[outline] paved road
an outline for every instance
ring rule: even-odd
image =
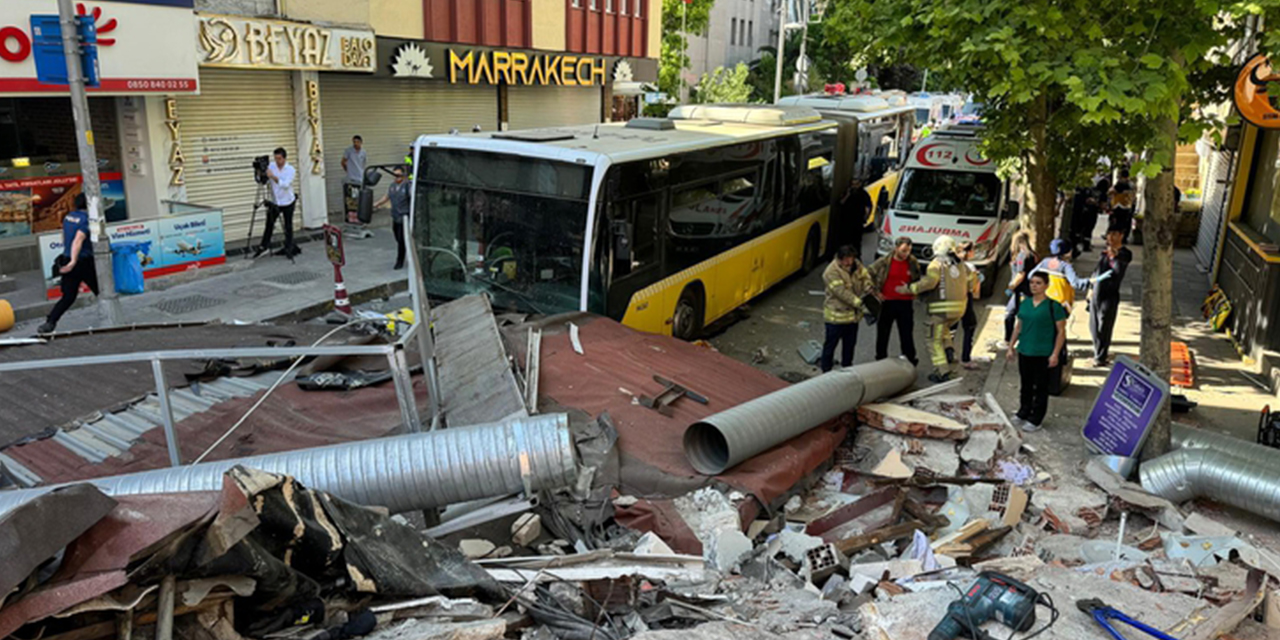
[[[785,378],[805,377],[819,373],[819,368],[805,363],[797,351],[808,341],[815,340],[820,344],[825,336],[822,316],[823,296],[814,294],[823,290],[822,275],[825,263],[812,272],[786,280],[760,296],[747,306],[711,328],[709,341],[723,353]],[[917,304],[915,340],[920,363],[920,380],[923,384],[932,368],[928,361],[924,308]],[[860,327],[854,363],[874,360],[876,327],[870,327],[863,323]],[[979,330],[990,316],[998,324],[1003,318],[1003,300],[1000,294],[979,302]],[[864,234],[862,255],[872,257],[875,251],[875,234]],[[979,389],[989,364],[981,363],[979,370],[966,376],[968,382],[974,382]],[[975,340],[974,359],[991,356],[985,343]],[[889,356],[900,355],[896,330],[889,346]],[[999,276],[1007,280],[1007,267]]]

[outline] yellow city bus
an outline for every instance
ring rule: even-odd
[[[481,291],[490,292],[496,307],[548,314],[578,310],[604,314],[641,330],[691,339],[706,326],[795,272],[814,268],[823,253],[833,178],[836,125],[808,107],[688,105],[675,108],[667,119],[641,118],[626,123],[464,135],[423,135],[416,143],[416,180],[411,231],[428,294],[449,299]]]
[[[838,122],[837,171],[834,175],[835,194],[838,198],[853,177],[861,178],[874,206],[864,222],[864,230],[875,230],[877,217],[887,205],[896,189],[901,173],[899,169],[906,160],[915,124],[916,108],[905,104],[896,105],[888,98],[875,95],[818,95],[782,97],[777,104],[812,107],[825,118]]]

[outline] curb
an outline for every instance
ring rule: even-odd
[[[315,318],[323,316],[334,310],[334,302],[331,298],[323,302],[311,304],[287,313],[263,319],[263,323],[293,324],[302,323]],[[349,292],[348,298],[353,307],[377,299],[390,297],[394,295],[408,290],[408,280],[406,278],[355,291]]]

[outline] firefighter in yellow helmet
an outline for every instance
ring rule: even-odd
[[[928,378],[934,382],[942,382],[954,377],[955,356],[954,349],[954,330],[965,313],[974,276],[971,269],[956,253],[957,246],[953,237],[943,235],[937,238],[933,244],[934,259],[930,262],[923,277],[919,281],[899,287],[900,293],[919,296],[933,292],[924,298],[929,319],[929,330],[930,353],[934,369]]]

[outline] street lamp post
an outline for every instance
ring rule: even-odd
[[[779,0],[779,21],[777,46],[775,54],[775,62],[776,70],[775,74],[774,101],[775,105],[780,100],[781,94],[782,77],[785,54],[784,56],[787,11],[786,6],[787,0]]]

